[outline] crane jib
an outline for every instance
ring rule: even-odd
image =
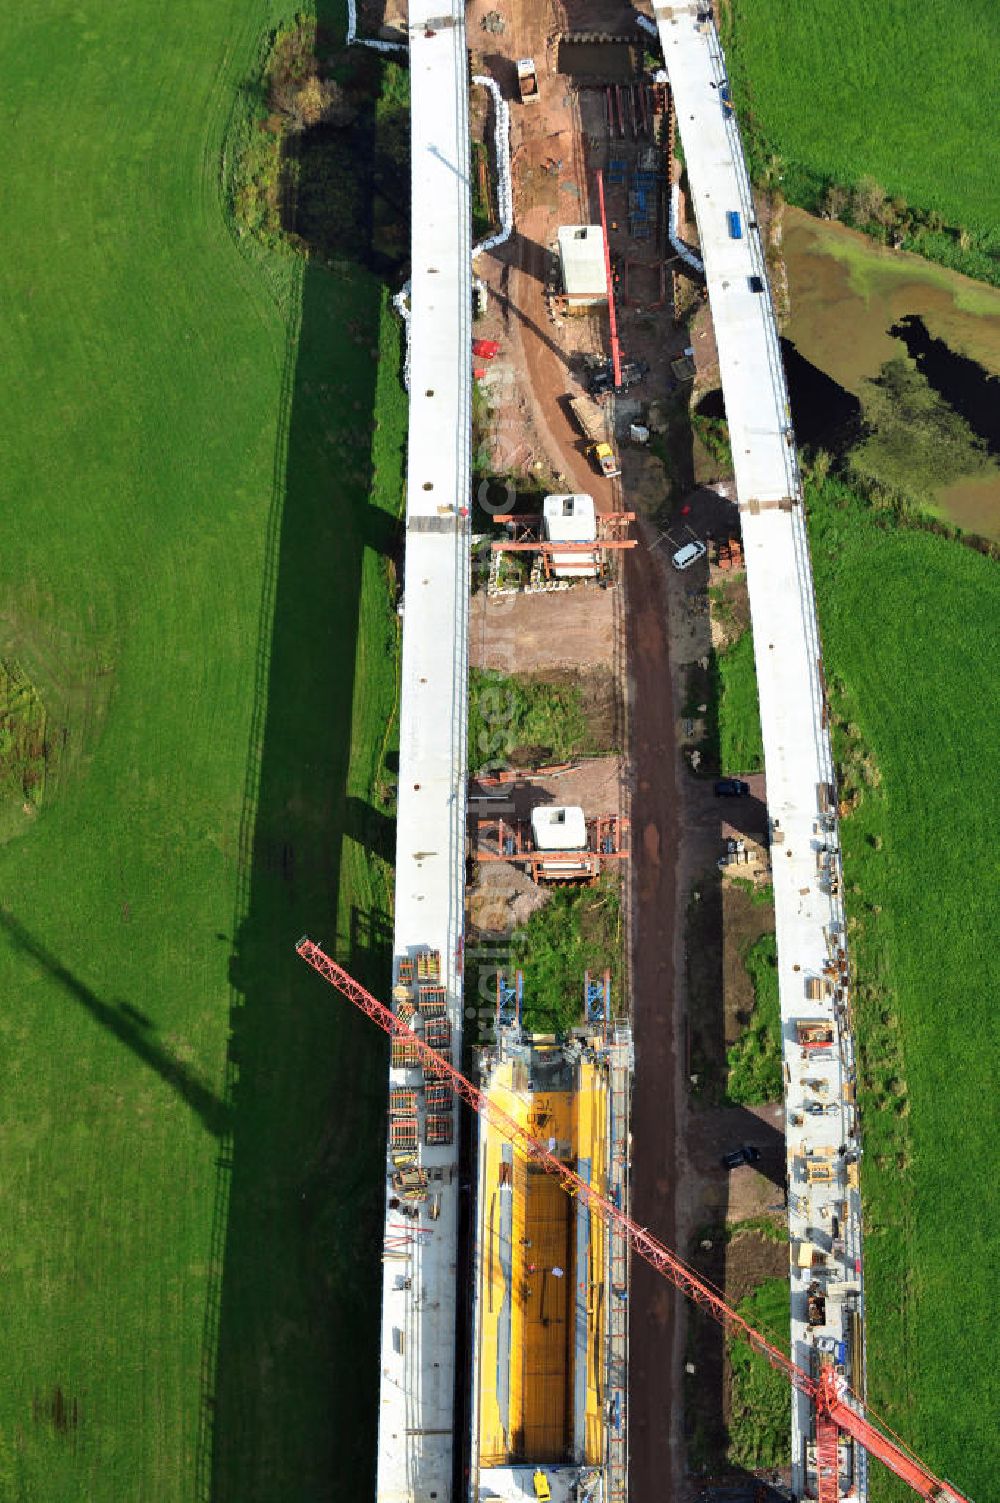
[[[528,1157],[540,1165],[605,1223],[619,1226],[634,1251],[682,1292],[705,1309],[727,1329],[738,1333],[797,1389],[816,1402],[817,1431],[844,1431],[903,1480],[927,1503],[972,1503],[971,1499],[935,1476],[904,1444],[891,1437],[866,1415],[862,1402],[830,1368],[825,1368],[817,1382],[727,1304],[724,1298],[654,1236],[587,1183],[474,1086],[460,1071],[305,935],[296,944],[296,951],[306,962],[388,1034],[408,1041],[420,1057],[432,1063],[437,1072],[447,1077],[456,1093]],[[820,1462],[820,1498],[839,1496],[835,1454],[832,1476],[824,1479]]]

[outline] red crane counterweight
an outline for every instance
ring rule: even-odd
[[[560,1182],[567,1193],[580,1199],[594,1217],[618,1227],[638,1255],[729,1330],[737,1333],[815,1404],[819,1503],[839,1503],[837,1451],[840,1431],[847,1434],[901,1478],[927,1503],[973,1503],[969,1498],[939,1479],[902,1445],[866,1417],[861,1403],[831,1366],[823,1368],[818,1380],[801,1368],[727,1304],[721,1295],[646,1229],[641,1227],[530,1135],[407,1024],[370,993],[314,942],[304,936],[296,946],[297,953],[335,988],[393,1038],[405,1040],[416,1057],[432,1066],[435,1078],[448,1081],[455,1092],[521,1152]]]

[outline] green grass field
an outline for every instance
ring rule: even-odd
[[[947,223],[967,228],[980,243],[983,265],[973,273],[986,276],[1000,251],[1000,200],[994,168],[1000,115],[1000,95],[991,61],[1000,46],[1000,10],[989,0],[979,0],[956,11],[942,0],[824,0],[808,7],[790,7],[777,0],[733,0],[724,38],[742,120],[750,113],[761,147],[758,171],[769,151],[779,153],[785,194],[812,208],[828,180],[851,188],[867,175],[920,211],[937,211]],[[936,259],[947,259],[944,246],[926,246]]]
[[[748,628],[727,651],[715,654],[713,671],[717,679],[717,694],[719,725],[719,760],[721,773],[730,777],[763,769],[763,747],[757,696],[752,633]]]
[[[565,679],[561,682],[474,668],[469,673],[469,763],[470,773],[507,771],[512,760],[518,765],[540,765],[607,753],[614,749],[610,725],[596,725],[594,709],[582,684]],[[603,686],[606,698],[613,698],[613,686],[609,682]],[[594,683],[587,686],[593,693]]]
[[[849,806],[842,827],[861,1077],[870,1402],[932,1466],[976,1498],[989,1497],[1000,1459],[992,1418],[1000,1399],[992,1342],[992,1246],[1000,1209],[995,1168],[994,1060],[1000,1047],[992,957],[1000,866],[987,797],[995,772],[995,728],[1000,719],[1000,691],[993,665],[1000,582],[996,562],[954,541],[898,522],[891,512],[875,512],[832,479],[809,491],[812,549],[842,800]],[[722,745],[745,733],[747,693],[719,697]],[[907,1491],[878,1466],[872,1468],[872,1503],[902,1503]],[[751,950],[760,1019],[767,1018],[767,939]],[[730,1052],[731,1067],[753,1067],[757,1053],[753,1026]]]
[[[293,956],[294,940],[308,929],[379,985],[385,977],[391,819],[376,794],[393,728],[395,621],[385,574],[400,498],[405,403],[397,381],[398,339],[379,283],[356,266],[333,276],[284,254],[241,251],[225,223],[218,167],[236,98],[280,10],[266,0],[86,7],[42,0],[7,16],[0,52],[7,120],[5,254],[0,266],[0,355],[6,379],[0,519],[0,654],[7,673],[26,676],[44,709],[49,763],[40,800],[0,779],[0,1030],[0,1316],[8,1357],[0,1397],[0,1498],[35,1500],[303,1500],[362,1494],[371,1486],[375,1436],[383,1043]]]
[[[547,1032],[566,1030],[583,1022],[584,977],[588,970],[595,979],[602,976],[606,968],[611,971],[612,1011],[619,1015],[622,1010],[623,923],[620,880],[615,873],[604,875],[596,887],[555,886],[545,904],[533,912],[524,927],[511,936],[511,970],[521,968],[524,975],[523,1020],[527,1028]]]
[[[758,1105],[782,1099],[782,1077],[781,1026],[777,969],[777,950],[775,936],[768,932],[752,943],[745,952],[744,961],[754,987],[754,1009],[746,1029],[728,1050],[728,1078],[726,1088],[727,1100],[737,1104]]]
[[[749,1469],[787,1466],[790,1461],[790,1402],[787,1380],[744,1341],[732,1336],[727,1340],[732,1373],[731,1404],[728,1456],[732,1465]],[[738,1312],[753,1326],[781,1344],[788,1321],[788,1283],[784,1278],[767,1279],[739,1303]]]
[[[1000,691],[994,665],[1000,586],[996,563],[959,544],[879,518],[832,481],[811,496],[813,553],[826,665],[833,691],[837,753],[855,810],[842,824],[851,940],[859,979],[858,1028],[862,1050],[863,1189],[866,1211],[869,1389],[871,1401],[932,1466],[977,1499],[991,1496],[1000,1460],[993,1420],[1000,1398],[992,1341],[993,1247],[1000,1214],[992,1085],[999,1046],[992,940],[996,927],[998,863],[988,792],[994,779]],[[873,1469],[872,1500],[907,1496],[879,1469]]]

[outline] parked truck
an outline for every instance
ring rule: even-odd
[[[586,398],[570,396],[569,405],[579,429],[588,441],[586,452],[605,478],[611,479],[621,475],[621,470],[614,449],[606,440],[603,414],[596,404]]]

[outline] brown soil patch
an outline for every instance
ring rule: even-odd
[[[502,787],[481,785],[474,780],[470,782],[471,813],[499,806],[497,799],[503,797],[503,818],[527,820],[532,809],[544,805],[573,805],[582,807],[587,816],[618,812],[622,772],[620,757],[608,756],[582,759],[563,771],[550,774],[543,772],[528,774]],[[490,802],[480,801],[484,794]]]
[[[519,673],[548,674],[549,670],[576,669],[602,664],[611,666],[614,654],[615,628],[615,605],[612,589],[602,589],[595,585],[578,584],[565,591],[492,597],[482,590],[472,597],[470,624],[470,660],[472,667],[487,668],[510,674]]]
[[[508,934],[525,924],[532,913],[547,901],[548,890],[535,885],[528,874],[516,867],[500,863],[481,865],[476,883],[469,888],[467,896],[468,926],[467,948],[474,945],[477,931],[493,935]]]
[[[625,801],[622,784],[623,766],[618,756],[583,759],[562,772],[530,774],[499,788],[470,781],[468,827],[471,852],[476,848],[477,816],[527,822],[532,809],[543,805],[575,805],[583,808],[587,816],[622,812]],[[467,884],[466,903],[470,930],[504,934],[525,923],[532,912],[545,903],[551,889],[535,885],[527,871],[506,862],[484,862],[471,866],[476,876]]]
[[[750,626],[750,612],[745,572],[739,571],[728,572],[714,568],[711,573],[710,583],[713,593],[713,606],[711,614],[711,637],[713,647],[719,652],[724,651],[741,637]]]
[[[408,0],[357,0],[358,34],[363,37],[384,39],[399,42],[405,42],[408,17]]]

